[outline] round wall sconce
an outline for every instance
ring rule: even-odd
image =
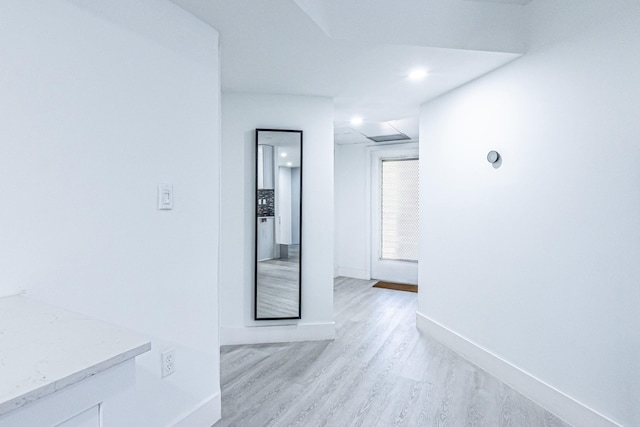
[[[497,151],[491,150],[487,155],[487,159],[489,163],[495,164],[500,159],[500,155]]]

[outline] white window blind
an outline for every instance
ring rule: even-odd
[[[419,159],[399,159],[397,160],[383,160],[381,167],[381,259],[395,260],[418,261],[419,204]]]

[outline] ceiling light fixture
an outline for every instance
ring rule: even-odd
[[[410,72],[408,76],[409,78],[410,79],[415,81],[423,79],[427,75],[427,71],[423,69],[415,69]]]
[[[287,162],[287,166],[292,166],[292,162]]]
[[[286,157],[287,155],[286,151],[285,153],[284,151],[282,154],[281,152],[281,157]]]
[[[359,125],[363,123],[363,119],[360,117],[353,117],[350,122],[353,125]]]

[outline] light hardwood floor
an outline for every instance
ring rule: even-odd
[[[436,426],[568,426],[556,417],[433,340],[420,334],[414,325],[418,294],[371,287],[375,282],[337,277],[335,284],[335,315],[337,338],[332,341],[232,346],[221,347],[222,418],[214,427],[231,426],[254,427],[273,426]]]

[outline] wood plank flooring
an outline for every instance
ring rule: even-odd
[[[251,427],[276,426],[512,426],[522,427],[531,426],[567,427],[565,423],[518,393],[433,340],[420,334],[414,325],[418,294],[371,287],[376,282],[338,277],[335,281],[335,315],[337,338],[333,341],[233,346],[221,347],[222,418],[214,427],[232,426]]]

